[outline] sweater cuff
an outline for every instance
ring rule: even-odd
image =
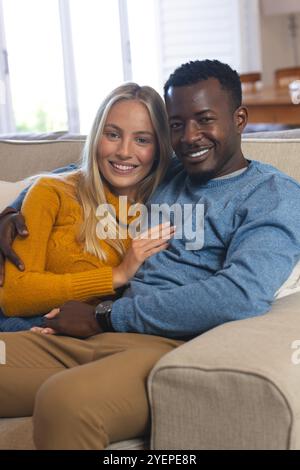
[[[120,332],[133,332],[127,320],[127,316],[130,314],[131,317],[133,317],[133,304],[132,299],[126,297],[116,300],[113,304],[110,319],[113,327],[115,331]]]
[[[114,294],[112,272],[112,267],[106,267],[95,270],[87,271],[79,273],[73,273],[72,276],[71,286],[72,298],[74,300],[81,300],[81,301],[90,299],[94,297],[99,297]]]

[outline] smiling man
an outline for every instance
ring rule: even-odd
[[[207,75],[203,72],[204,64],[200,62],[181,67],[165,85],[165,97],[170,125],[172,144],[175,153],[181,160],[188,174],[195,180],[203,181],[229,174],[248,166],[248,163],[243,156],[240,144],[240,135],[247,121],[247,110],[241,106],[241,93],[238,83],[238,79],[228,66],[223,66],[219,74],[219,78],[209,77],[210,69],[215,69],[216,76],[219,68],[216,63],[207,65]],[[195,83],[187,84],[192,81],[198,66],[203,79]]]
[[[300,257],[300,186],[296,181],[272,167],[244,157],[241,148],[241,134],[247,122],[247,111],[241,104],[241,86],[238,74],[227,65],[216,61],[204,60],[184,64],[171,75],[165,86],[165,95],[173,147],[182,165],[175,159],[165,181],[152,197],[151,204],[188,205],[194,206],[193,221],[198,203],[204,205],[204,243],[202,249],[186,250],[186,239],[174,238],[167,249],[149,258],[137,273],[123,297],[113,302],[100,303],[97,307],[78,302],[69,302],[47,317],[45,334],[29,332],[0,334],[0,339],[6,342],[8,363],[0,369],[0,412],[4,417],[29,414],[34,406],[34,431],[36,446],[41,449],[102,449],[111,442],[136,437],[147,432],[150,418],[146,387],[147,376],[155,362],[155,357],[147,354],[156,350],[155,338],[164,336],[168,352],[172,341],[184,341],[223,323],[262,314],[270,309],[276,292],[287,278]],[[132,337],[139,341],[139,350],[132,349]]]

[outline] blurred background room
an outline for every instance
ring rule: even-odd
[[[244,102],[249,108],[249,124],[246,131],[289,129],[300,126],[300,91],[296,89],[300,81],[300,0],[43,0],[0,0],[0,135],[31,135],[45,133],[59,136],[63,133],[74,135],[87,133],[98,105],[109,90],[125,81],[132,81],[153,86],[161,93],[165,81],[173,70],[183,62],[196,59],[215,58],[228,63],[240,73],[243,84]],[[294,81],[294,91],[288,86]]]

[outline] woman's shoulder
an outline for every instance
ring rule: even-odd
[[[28,192],[26,199],[37,198],[41,201],[42,200],[51,202],[55,200],[60,200],[66,198],[76,198],[76,188],[75,179],[74,175],[41,175],[36,178]]]
[[[76,182],[78,179],[77,175],[72,174],[64,175],[65,174],[59,175],[55,175],[49,174],[51,175],[42,175],[37,177],[32,187],[39,188],[45,188],[54,189],[58,191],[65,191],[71,188],[75,189],[76,185]]]

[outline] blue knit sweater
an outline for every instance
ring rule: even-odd
[[[263,314],[269,310],[277,290],[288,277],[300,256],[300,184],[271,166],[252,160],[246,171],[232,178],[211,180],[203,185],[193,183],[181,167],[174,172],[166,183],[161,186],[150,203],[204,204],[204,243],[201,249],[187,250],[185,238],[172,240],[168,249],[149,258],[137,273],[123,297],[114,303],[111,317],[114,328],[120,332],[135,332],[165,336],[174,338],[195,336],[225,322]]]

